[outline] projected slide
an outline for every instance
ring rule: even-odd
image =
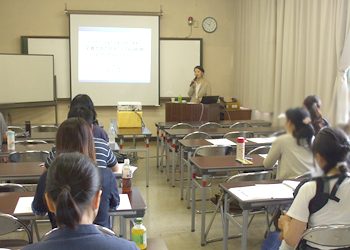
[[[151,52],[152,32],[152,28],[129,28],[107,27],[87,27],[79,26],[78,37],[78,78],[79,82],[105,82],[128,83],[151,83]]]

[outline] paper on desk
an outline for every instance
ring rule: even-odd
[[[131,210],[131,206],[129,198],[127,194],[119,194],[120,200],[120,204],[117,209],[118,210]]]
[[[256,143],[261,143],[259,144],[266,143],[271,143],[277,138],[275,137],[269,137],[263,138],[265,137],[260,137],[258,138],[247,138],[248,141]]]
[[[280,184],[258,184],[254,186],[239,187],[235,188],[230,188],[229,191],[243,201],[252,200],[268,199],[289,198],[293,198],[293,190],[285,185],[284,186],[281,182]]]
[[[282,183],[287,186],[293,189],[294,191],[298,185],[299,185],[300,181],[288,180],[284,180]]]
[[[267,156],[267,154],[259,154],[259,156],[265,159]]]
[[[229,146],[236,145],[236,143],[232,142],[232,141],[225,138],[223,139],[207,139],[205,140],[211,143],[214,145]]]
[[[16,207],[14,211],[14,214],[24,214],[33,213],[31,207],[31,205],[33,201],[34,197],[32,196],[30,197],[20,197],[18,200]]]

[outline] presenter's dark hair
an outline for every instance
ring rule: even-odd
[[[315,95],[310,95],[306,97],[303,103],[306,108],[309,112],[311,117],[311,121],[315,131],[315,135],[316,134],[320,131],[323,126],[324,121],[323,120],[322,114],[320,110],[321,106],[321,100]]]
[[[201,66],[197,66],[193,69],[196,70],[194,69],[198,69],[204,73],[205,73],[205,71],[203,67]]]
[[[311,119],[309,114],[308,111],[302,108],[291,108],[286,111],[286,116],[287,120],[291,121],[294,126],[295,126],[295,130],[293,131],[293,135],[297,140],[298,145],[301,145],[300,141],[305,138],[311,150],[311,145],[312,139],[314,135],[314,131],[313,127],[311,123]]]
[[[71,107],[74,106],[84,106],[91,110],[93,113],[93,118],[94,124],[97,123],[97,114],[94,108],[94,105],[91,99],[88,95],[84,94],[79,94],[75,96],[71,102]]]
[[[326,127],[319,132],[316,137],[314,141],[312,149],[314,154],[318,153],[327,161],[327,165],[326,165],[323,170],[326,175],[332,168],[338,168],[340,172],[345,176],[348,172],[348,168],[347,166],[349,162],[350,144],[349,140],[346,134],[341,129],[329,127]]]
[[[95,163],[96,161],[95,150],[93,137],[91,129],[87,122],[83,118],[77,117],[72,117],[63,122],[59,127],[56,136],[56,148],[57,154],[63,153],[74,152],[79,152],[85,155],[90,157]]]
[[[93,125],[93,118],[94,116],[91,110],[84,106],[71,106],[69,111],[68,114],[68,118],[77,117],[83,118],[88,124],[90,127],[92,123]]]
[[[86,208],[91,207],[94,198],[98,191],[101,190],[101,179],[97,165],[88,157],[80,153],[67,153],[57,156],[48,170],[45,193],[46,192],[55,205],[57,222],[59,227],[67,226],[71,228],[76,229]]]

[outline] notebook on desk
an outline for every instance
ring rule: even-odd
[[[201,103],[205,104],[209,104],[216,103],[218,102],[219,96],[203,96],[201,102]]]

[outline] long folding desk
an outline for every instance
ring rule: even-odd
[[[178,123],[179,122],[156,122],[155,125],[157,129],[157,138],[157,167],[159,167],[159,161],[161,164],[162,167],[163,165],[163,160],[164,138],[164,133],[165,129],[169,129],[174,125]],[[272,123],[267,121],[261,120],[224,120],[219,122],[218,123],[223,127],[229,127],[235,123],[238,122],[247,122],[251,124],[253,126],[263,126],[261,127],[271,126]],[[195,128],[196,128],[208,122],[199,121],[195,122],[191,121],[189,122],[184,122],[189,124]],[[159,154],[161,157],[160,162],[159,159]],[[159,148],[160,150],[160,155],[159,152]]]
[[[241,171],[255,171],[264,170],[263,163],[264,158],[253,154],[249,156],[253,158],[253,165],[244,165],[236,161],[236,155],[222,156],[198,157],[190,157],[189,160],[192,166],[191,170],[192,176],[192,197],[191,220],[191,231],[194,232],[195,230],[195,223],[196,201],[196,187],[201,188],[201,211],[202,209],[201,218],[201,245],[204,246],[205,244],[205,235],[206,197],[207,179],[209,175],[218,172]],[[196,171],[202,174],[202,183],[197,182],[196,177]]]
[[[20,151],[30,151],[34,150],[39,151],[46,151],[50,152],[52,148],[55,145],[52,143],[49,143],[45,144],[27,144],[29,145],[17,144],[15,146],[15,150],[8,150],[7,144],[1,145],[0,157],[10,156],[10,153]]]
[[[56,139],[56,132],[32,132],[30,137],[19,137],[15,139],[18,140],[43,140],[49,142],[54,142]]]
[[[131,205],[131,209],[123,210],[110,210],[109,213],[110,216],[121,216],[121,223],[120,227],[122,236],[126,238],[127,234],[126,233],[126,218],[131,218],[144,217],[147,207],[138,189],[138,188],[133,187],[132,192],[129,196],[130,203]],[[35,194],[35,192],[11,192],[1,193],[0,191],[0,212],[3,213],[10,214],[15,216],[21,220],[36,220],[35,216],[32,212],[17,214],[14,213],[17,204],[20,197],[33,197]],[[121,189],[119,189],[119,193],[121,193]]]
[[[25,180],[36,180],[38,181],[43,171],[42,162],[22,162],[20,163],[0,163],[0,181]]]
[[[237,200],[243,212],[242,214],[243,218],[242,228],[241,247],[242,250],[246,250],[247,248],[248,221],[249,211],[263,206],[278,205],[291,204],[294,198],[262,199],[256,199],[245,201],[242,200],[228,190],[231,188],[249,186],[253,186],[256,184],[277,184],[282,182],[284,180],[270,180],[268,181],[252,181],[229,183],[221,183],[220,186],[225,195],[224,208],[224,220],[223,227],[224,225],[223,249],[226,250],[228,249],[228,224],[229,220],[233,222],[233,219],[229,213],[228,214],[227,208],[229,208],[229,203],[233,201],[233,200]]]
[[[130,152],[146,152],[146,187],[150,186],[149,185],[149,138],[150,140],[152,134],[146,127],[138,128],[118,128],[117,125],[117,119],[111,119],[112,124],[113,123],[116,133],[116,135],[119,140],[120,153],[125,151]],[[130,137],[133,138],[134,144],[134,148],[130,149],[123,149],[123,143],[125,139]],[[135,141],[138,136],[143,136],[146,143],[146,148],[136,148]]]
[[[252,132],[256,135],[263,135],[267,136],[272,134],[272,133],[280,131],[285,129],[282,127],[236,127],[232,128],[225,128],[207,129],[203,129],[199,130],[209,134],[210,136],[218,138],[224,136],[226,133],[235,131],[240,132],[245,131]],[[193,132],[200,131],[197,129],[167,129],[165,131],[167,140],[166,149],[166,160],[167,180],[169,180],[169,159],[170,149],[172,152],[172,166],[175,166],[175,149],[176,149],[175,145],[177,140],[182,138],[186,135]],[[173,178],[172,186],[175,186],[175,181]]]
[[[180,168],[179,172],[180,176],[180,199],[183,200],[184,182],[184,162],[187,166],[187,178],[188,182],[187,189],[187,208],[190,208],[190,184],[191,180],[190,177],[191,173],[190,168],[189,159],[197,148],[202,146],[213,145],[213,144],[205,139],[180,139],[179,142],[180,158],[179,162]],[[275,138],[259,138],[260,142],[252,142],[248,140],[254,138],[247,138],[245,144],[246,152],[257,147],[264,146],[270,146]],[[237,143],[237,138],[231,138],[230,141]],[[175,178],[175,172],[173,171],[172,175],[174,182]],[[187,152],[187,158],[184,157],[184,152]],[[234,148],[237,146],[231,146]],[[257,137],[253,139],[258,139]]]

